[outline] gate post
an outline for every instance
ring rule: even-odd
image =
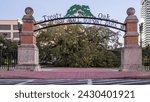
[[[38,71],[40,69],[39,62],[39,50],[36,45],[36,37],[34,31],[35,26],[34,25],[35,21],[33,15],[32,17],[33,13],[33,9],[31,7],[27,7],[25,10],[26,15],[24,15],[22,19],[23,23],[22,28],[22,32],[20,34],[20,45],[18,47],[18,65],[16,67],[17,70],[21,70]]]
[[[128,15],[125,21],[126,26],[125,31],[126,29],[126,32],[124,36],[124,47],[121,52],[121,71],[141,71],[143,70],[142,61],[142,50],[138,43],[138,37],[139,35],[137,30],[138,30],[137,28],[138,20],[136,16],[134,15],[135,13],[135,9],[133,8],[128,8],[127,13]]]

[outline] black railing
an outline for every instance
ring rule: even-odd
[[[142,58],[143,56],[142,61],[143,59],[143,64],[145,68],[146,71],[150,71],[150,46],[148,46],[142,49]]]
[[[15,67],[17,63],[17,52],[15,51],[11,52],[4,50],[0,50],[0,70],[4,70],[9,71],[10,70],[14,70]]]
[[[150,57],[146,57],[144,58],[143,59],[143,64],[145,68],[146,71],[150,71]]]

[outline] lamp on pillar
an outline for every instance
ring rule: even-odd
[[[140,45],[142,48],[142,41],[143,29],[144,19],[142,17],[139,23],[139,27],[140,37]]]
[[[23,21],[19,18],[18,17],[17,21],[19,34],[19,43],[20,45],[21,35],[22,29]]]

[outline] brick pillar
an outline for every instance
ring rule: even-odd
[[[36,45],[36,37],[34,31],[34,27],[35,27],[34,25],[35,21],[33,15],[32,17],[33,13],[33,9],[31,7],[27,7],[25,10],[26,15],[24,15],[22,19],[23,23],[22,27],[22,31],[20,35],[20,43],[21,43],[19,47],[18,45],[18,64],[16,68],[18,70],[23,70],[36,71],[40,69],[39,62],[39,51]]]
[[[136,16],[134,15],[135,13],[135,9],[133,8],[129,8],[127,11],[128,16],[127,17],[125,21],[126,27],[126,32],[124,36],[124,47],[121,52],[121,70],[124,71],[141,71],[143,70],[142,61],[142,50],[138,43],[139,42],[138,40],[138,36],[139,36],[137,28],[138,20]]]

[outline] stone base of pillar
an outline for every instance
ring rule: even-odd
[[[38,71],[40,70],[39,59],[39,51],[36,45],[34,44],[23,44],[19,46],[18,47],[18,65],[16,66],[16,70],[21,70],[34,71]]]
[[[138,46],[127,46],[129,47],[124,47],[121,51],[121,64],[120,71],[144,71],[144,68],[142,64],[142,49]]]
[[[40,66],[41,65],[28,65],[30,64],[26,65],[22,65],[24,64],[20,65],[19,64],[17,65],[15,70],[18,71],[41,71]]]

